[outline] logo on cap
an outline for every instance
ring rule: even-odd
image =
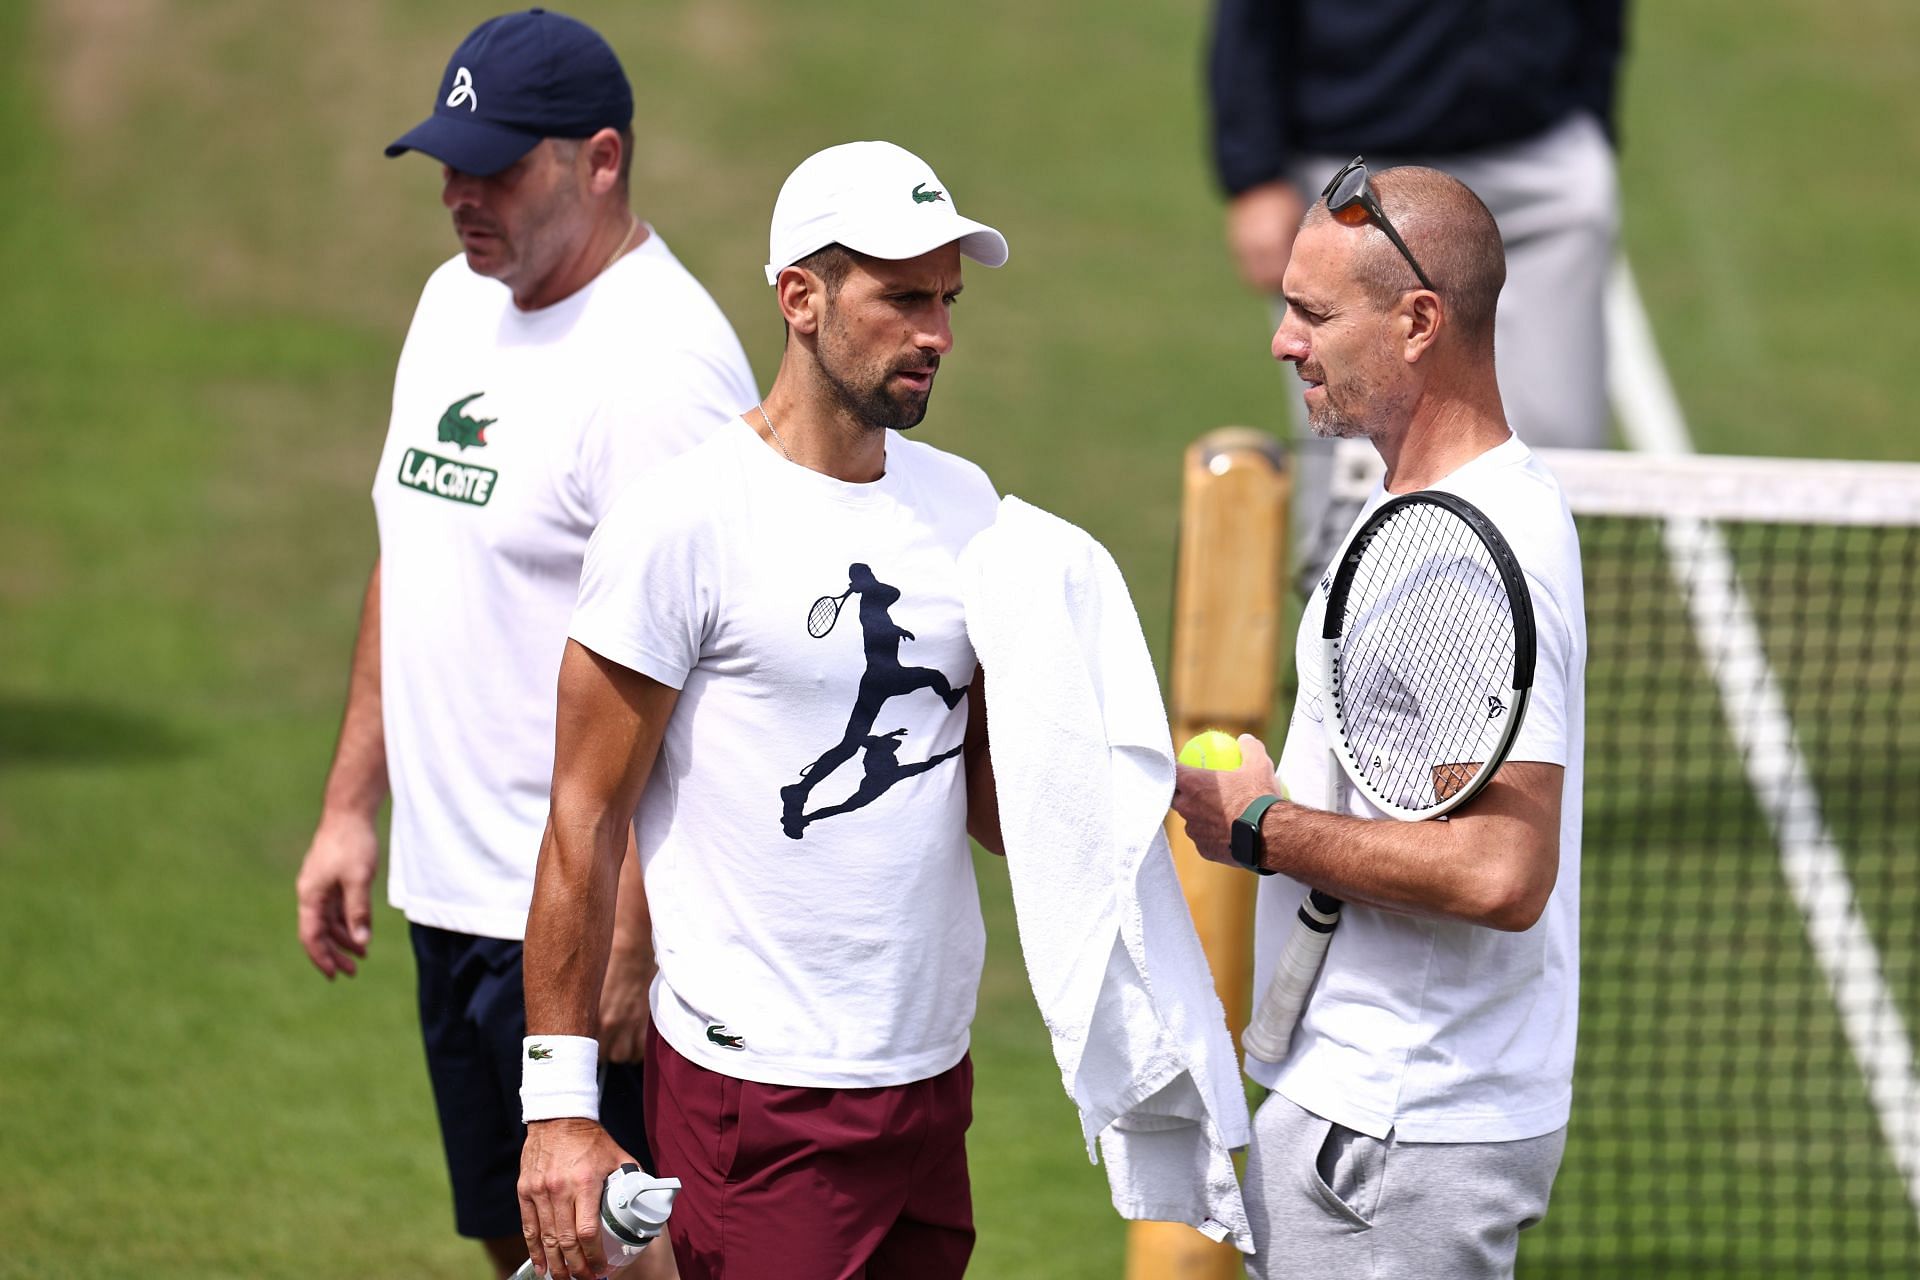
[[[944,192],[938,190],[929,191],[924,189],[926,184],[924,182],[916,185],[911,194],[913,199],[917,203],[945,202]]]
[[[471,111],[477,111],[477,96],[474,89],[471,73],[465,66],[459,66],[456,71],[453,87],[446,100],[446,105],[450,108],[456,108],[464,103]]]

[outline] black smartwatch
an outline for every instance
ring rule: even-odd
[[[1282,799],[1276,795],[1264,795],[1251,802],[1231,826],[1230,853],[1234,861],[1240,865],[1261,875],[1270,875],[1275,873],[1260,865],[1261,840],[1260,825],[1267,810]]]

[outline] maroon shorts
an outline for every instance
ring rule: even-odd
[[[735,1079],[691,1062],[650,1031],[645,1074],[645,1115],[659,1174],[682,1179],[668,1231],[682,1280],[940,1280],[963,1275],[975,1239],[965,1145],[971,1114],[971,1058],[934,1077],[898,1087],[820,1088],[769,1085]]]

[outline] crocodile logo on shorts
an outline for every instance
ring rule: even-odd
[[[917,185],[911,192],[913,200],[917,203],[945,202],[945,197],[943,192],[939,190],[925,190],[925,182]]]
[[[452,403],[442,414],[438,426],[438,439],[443,442],[454,442],[463,450],[468,447],[485,447],[487,443],[484,433],[486,427],[496,422],[496,418],[471,419],[463,411],[465,407],[486,393],[474,393]]]
[[[705,1033],[708,1040],[718,1046],[737,1051],[745,1051],[744,1037],[728,1033],[725,1024],[709,1024]]]
[[[530,1060],[543,1061],[552,1059],[552,1050],[544,1045],[536,1045],[528,1046],[527,1055]]]

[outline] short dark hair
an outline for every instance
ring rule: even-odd
[[[826,287],[827,295],[830,300],[836,296],[856,262],[858,254],[835,241],[791,264],[817,275]]]
[[[1473,191],[1451,175],[1429,168],[1409,166],[1382,170],[1369,179],[1384,210],[1432,280],[1461,336],[1470,343],[1492,345],[1498,297],[1506,278],[1505,256],[1498,226],[1489,210]],[[1371,301],[1384,308],[1418,284],[1408,263],[1383,232],[1374,227],[1354,259],[1354,274]],[[1331,219],[1322,201],[1311,206],[1306,221],[1317,222]]]

